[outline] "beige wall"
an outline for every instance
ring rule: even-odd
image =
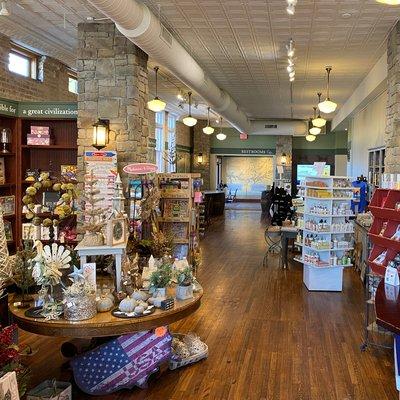
[[[368,149],[379,147],[385,145],[386,114],[387,92],[384,91],[364,108],[353,116],[350,127],[351,155],[351,161],[349,174],[354,177],[361,175],[368,176]]]
[[[10,48],[10,39],[0,34],[0,97],[20,101],[76,101],[78,96],[68,91],[68,80],[67,67],[58,61],[49,57],[46,58],[44,65],[44,81],[42,82],[30,78],[26,78],[12,73],[8,70],[8,56]]]

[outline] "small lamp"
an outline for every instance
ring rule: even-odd
[[[109,120],[102,119],[98,119],[98,121],[94,124],[93,125],[93,141],[92,146],[99,150],[100,150],[105,147],[108,143],[109,131]]]
[[[282,153],[281,159],[281,163],[282,165],[286,165],[287,161],[287,157],[285,153]]]
[[[200,164],[204,163],[203,162],[203,154],[201,153],[199,153],[197,157],[197,162]]]
[[[8,128],[4,128],[1,130],[0,137],[0,142],[3,146],[3,149],[0,151],[3,153],[9,153],[8,149],[7,151],[7,146],[10,142],[11,144],[11,130]]]

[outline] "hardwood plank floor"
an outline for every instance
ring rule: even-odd
[[[124,399],[181,400],[196,399],[303,400],[393,400],[398,398],[395,388],[392,352],[368,349],[364,354],[358,349],[362,339],[363,297],[361,281],[352,269],[345,272],[343,293],[309,293],[302,282],[302,267],[297,264],[284,271],[278,267],[277,259],[271,259],[266,268],[262,267],[265,246],[263,238],[263,225],[260,221],[260,212],[228,210],[225,219],[214,222],[202,244],[204,264],[198,276],[205,289],[203,304],[196,314],[174,325],[172,330],[181,332],[196,331],[209,346],[210,354],[208,359],[197,364],[177,371],[166,371],[160,377],[151,380],[147,390],[135,389],[100,398],[105,400]],[[31,361],[35,382],[55,376],[65,379],[70,379],[70,371],[59,368],[63,362],[58,350],[63,340],[23,334],[22,340],[39,347],[40,351]],[[77,392],[73,400],[91,397]]]

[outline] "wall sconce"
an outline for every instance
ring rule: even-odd
[[[103,119],[98,119],[98,121],[94,124],[93,125],[93,141],[92,146],[96,148],[97,150],[101,150],[103,148],[108,144],[109,136],[109,120]]]
[[[200,152],[197,156],[197,162],[200,164],[204,163],[203,162],[203,154],[201,153]]]
[[[281,160],[281,165],[286,165],[287,163],[287,157],[285,153],[282,153]]]

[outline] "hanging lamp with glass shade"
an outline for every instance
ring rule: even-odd
[[[159,67],[155,66],[157,67],[154,67],[155,75],[155,86],[156,86],[155,90],[156,94],[155,98],[147,102],[147,105],[148,109],[154,112],[160,112],[164,110],[166,106],[166,103],[159,98],[158,95],[158,73]]]
[[[319,103],[318,106],[319,110],[324,113],[327,114],[333,113],[336,109],[337,108],[337,104],[330,99],[330,75],[332,68],[333,67],[326,67],[327,75],[327,96],[325,100],[324,101]]]
[[[319,110],[318,117],[314,116],[314,118],[312,121],[313,126],[320,128],[324,127],[326,124],[326,120],[320,116],[320,112]],[[317,93],[319,100],[318,99],[318,104],[321,103],[321,97],[322,93]],[[316,115],[316,107],[314,107],[315,113]]]
[[[220,123],[220,130],[218,134],[216,136],[217,139],[221,141],[225,140],[227,136],[227,135],[222,132],[222,118],[221,116],[219,121]]]
[[[188,92],[188,97],[189,111],[189,115],[182,120],[185,125],[191,127],[197,124],[197,119],[191,116],[191,100],[192,92]]]
[[[307,141],[312,142],[316,140],[316,136],[311,134],[309,134],[305,137]]]
[[[316,127],[312,125],[312,118],[310,118],[309,123],[309,133],[316,136],[317,134],[318,136],[321,132],[321,128]],[[315,111],[315,106],[314,108],[314,113]]]
[[[214,128],[210,126],[210,107],[208,107],[207,110],[208,119],[207,126],[203,128],[203,132],[208,135],[210,135],[214,133]]]

